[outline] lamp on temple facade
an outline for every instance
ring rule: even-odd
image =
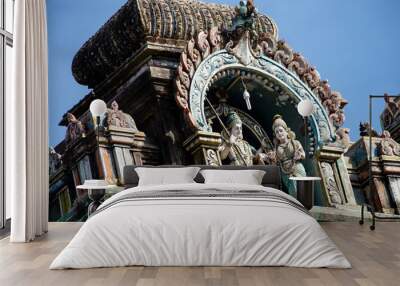
[[[96,99],[92,101],[90,105],[90,111],[92,115],[95,119],[97,140],[97,146],[99,149],[99,135],[100,119],[103,114],[107,111],[107,107],[106,103],[102,100],[98,99]]]
[[[307,146],[308,128],[307,119],[314,111],[314,106],[312,102],[310,100],[306,99],[301,101],[300,102],[297,107],[298,114],[299,113],[304,119],[304,126],[305,134],[304,145],[306,156],[306,158],[308,153]]]

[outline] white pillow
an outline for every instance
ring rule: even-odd
[[[193,167],[171,168],[152,168],[138,167],[134,169],[137,173],[139,178],[138,186],[158,185],[171,184],[176,184],[195,183],[194,180],[200,169],[199,167]]]
[[[210,169],[205,170],[201,170],[200,173],[204,178],[206,183],[229,183],[238,184],[257,185],[261,185],[264,176],[266,172],[262,170],[226,170]]]

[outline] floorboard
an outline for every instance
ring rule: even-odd
[[[28,286],[63,285],[69,286],[108,285],[161,286],[214,286],[218,285],[235,286],[297,285],[302,286],[327,285],[364,286],[400,286],[400,222],[380,222],[374,232],[369,230],[368,225],[360,226],[355,223],[338,222],[340,223],[322,223],[323,227],[331,238],[344,253],[352,264],[353,268],[348,270],[336,269],[311,269],[276,267],[134,267],[51,271],[47,269],[51,262],[80,228],[81,223],[50,223],[49,233],[29,244],[10,244],[8,238],[0,239],[0,285],[5,286],[30,285]]]

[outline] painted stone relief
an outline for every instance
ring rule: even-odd
[[[85,131],[82,122],[77,119],[72,113],[68,113],[67,115],[67,119],[68,123],[66,133],[65,139],[66,145],[68,145],[72,143],[78,139],[82,137],[85,137]]]
[[[385,130],[381,135],[382,139],[381,139],[380,143],[378,143],[378,151],[380,155],[392,156],[396,156],[400,157],[400,144],[391,138],[390,132]]]
[[[228,159],[231,165],[240,166],[251,166],[254,164],[262,164],[263,158],[265,158],[267,154],[262,153],[261,150],[257,150],[246,141],[243,137],[242,127],[243,125],[241,118],[234,112],[230,112],[227,116],[227,130],[222,132],[222,136],[223,140],[222,144],[218,150],[220,153],[221,159],[224,160]]]
[[[111,104],[111,109],[107,109],[106,117],[104,121],[104,125],[107,126],[111,126],[125,128],[130,128],[135,130],[136,131],[138,130],[136,126],[136,124],[133,118],[128,114],[119,109],[119,104],[115,101],[114,100]]]
[[[301,143],[296,138],[295,134],[290,129],[280,115],[275,115],[273,120],[272,129],[274,137],[275,150],[267,155],[270,157],[275,157],[278,164],[281,167],[283,182],[287,188],[290,195],[296,196],[296,187],[294,181],[289,180],[290,177],[302,177],[306,176],[306,172],[301,160],[305,159],[305,153]]]
[[[339,189],[338,189],[334,175],[334,172],[331,164],[327,162],[322,162],[321,164],[321,168],[324,179],[326,181],[326,185],[331,204],[335,205],[339,205],[343,203],[343,201],[340,195]]]

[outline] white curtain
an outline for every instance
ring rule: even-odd
[[[11,198],[11,231],[10,242],[26,242],[30,241],[46,232],[48,228],[48,99],[48,63],[46,9],[45,0],[16,0],[15,5],[14,60],[13,85],[13,94],[6,99],[6,187],[10,188]]]

